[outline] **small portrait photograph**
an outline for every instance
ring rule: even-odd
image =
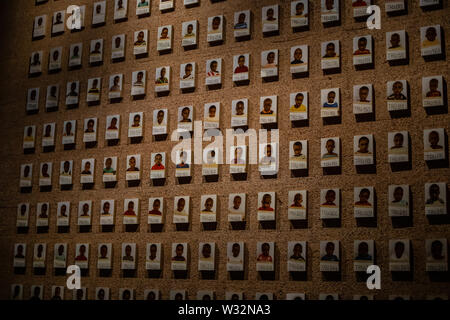
[[[372,165],[374,162],[373,137],[372,133],[367,135],[360,135],[354,136],[354,165],[358,166],[359,165]]]
[[[257,255],[256,264],[256,270],[259,271],[273,271],[274,269],[274,246],[275,246],[274,242],[257,242],[257,248],[256,257]]]
[[[407,103],[408,97],[407,88],[408,88],[406,80],[397,80],[393,81],[387,81],[387,90],[388,110],[391,111],[399,110],[407,108]]]
[[[146,28],[145,30],[141,30],[134,32],[134,47],[133,51],[135,55],[143,54],[147,53],[148,49],[148,31]]]
[[[174,8],[174,0],[160,0],[159,3],[159,10],[162,11]]]
[[[57,11],[53,13],[52,24],[52,29],[51,33],[54,35],[55,34],[63,33],[64,32],[65,24],[65,10],[61,10],[63,11]]]
[[[369,262],[371,265],[374,260],[374,241],[372,240],[355,240],[354,243],[354,258],[355,262]],[[365,269],[360,271],[366,271],[367,267]],[[357,271],[359,270],[354,270]]]
[[[332,41],[322,42],[321,45],[321,67],[323,70],[330,69],[339,68],[340,66],[340,41],[338,40],[334,40]]]
[[[92,23],[94,25],[102,24],[105,23],[106,9],[106,1],[98,1],[93,4],[93,8]]]
[[[308,92],[296,92],[290,94],[290,120],[293,121],[304,120],[308,118]]]
[[[332,241],[320,241],[320,272],[335,272],[339,271],[340,251],[340,244],[338,240]]]
[[[14,246],[14,255],[13,266],[16,267],[25,267],[26,248],[26,244],[24,243],[16,243]]]
[[[86,287],[82,287],[80,288],[75,290],[74,288],[73,293],[72,301],[73,300],[79,300],[79,301],[83,300],[87,300],[87,294],[88,292]]]
[[[117,167],[117,157],[112,156],[114,157],[106,157],[104,158],[103,171],[103,181],[105,182],[116,181]]]
[[[241,292],[229,292],[228,290],[225,294],[225,300],[243,300],[244,298],[243,293]]]
[[[49,186],[51,185],[52,169],[52,162],[42,162],[40,165],[39,185],[40,186]]]
[[[70,202],[66,202],[58,202],[57,205],[57,226],[68,226],[70,221],[69,222],[70,216]]]
[[[149,198],[149,209],[148,214],[149,216],[162,218],[162,217],[164,210],[164,201],[162,197],[157,197],[159,198]],[[162,221],[162,219],[158,219],[156,220]]]
[[[82,43],[71,44],[69,51],[69,67],[72,67],[81,66],[82,57],[83,45]]]
[[[288,268],[288,272],[302,272],[306,271],[306,249],[307,251],[306,241],[289,241],[287,250]]]
[[[158,27],[157,42],[157,50],[159,51],[170,50],[172,47],[172,25],[165,25],[167,26],[162,26]]]
[[[353,114],[358,114],[373,113],[373,84],[365,84],[363,85],[357,85],[353,86]]]
[[[23,149],[32,148],[34,148],[35,144],[36,128],[35,124],[30,126],[28,126],[24,127],[23,145]]]
[[[407,47],[406,38],[406,34],[405,30],[400,30],[396,31],[386,32],[386,50],[387,60],[390,61],[406,59],[407,55],[406,49]]]
[[[207,37],[207,41],[210,42],[221,41],[223,38],[223,18],[222,14],[217,16],[209,17],[208,20]]]
[[[432,183],[425,183],[425,213],[428,215],[446,214],[447,197],[446,196],[447,190],[446,183],[442,182],[436,182]]]
[[[227,245],[227,271],[243,271],[244,263],[244,242],[228,242]]]
[[[322,138],[321,141],[321,165],[322,167],[333,166],[339,166],[340,150],[340,138],[338,137],[334,137],[330,138]]]
[[[230,173],[241,173],[246,172],[247,154],[247,148],[244,144],[240,146],[232,146],[230,149]]]
[[[176,154],[176,177],[190,175],[191,154],[191,150],[178,150]]]
[[[249,60],[250,55],[248,54],[240,54],[242,55],[237,55],[233,56],[233,81],[239,81],[248,80],[249,78]]]
[[[263,97],[260,97],[260,123],[263,124],[269,123],[273,123],[277,121],[277,96],[267,96]]]
[[[128,137],[130,138],[137,137],[141,137],[143,133],[143,112],[137,112],[133,113],[129,113],[128,129]]]
[[[307,167],[307,156],[308,148],[307,140],[299,140],[295,141],[290,141],[289,144],[289,169],[292,170],[306,169]]]
[[[27,227],[28,225],[29,216],[30,208],[30,204],[28,203],[22,203],[18,204],[17,210],[16,227]]]
[[[59,301],[64,300],[64,286],[52,286],[51,296],[52,296],[50,300],[55,301]]]
[[[426,255],[427,259],[426,266],[426,271],[431,272],[443,272],[448,271],[447,243],[446,237],[441,239],[426,239],[425,243],[426,249]]]
[[[340,215],[340,189],[321,189],[320,196],[320,219],[339,219]]]
[[[152,131],[153,135],[167,134],[168,113],[168,109],[155,109],[153,112],[153,124]]]
[[[410,196],[409,193],[409,185],[389,185],[388,190],[389,196],[388,194],[389,206],[389,216],[409,216],[410,212],[409,207]]]
[[[203,195],[201,196],[200,209],[201,207],[200,216],[200,222],[215,222],[216,220],[217,204],[217,195]]]
[[[50,212],[49,207],[49,203],[47,202],[42,202],[37,204],[37,209],[36,216],[37,220],[36,222],[37,226],[48,226],[48,221]]]
[[[171,254],[171,269],[174,270],[187,270],[187,257],[188,247],[187,243],[172,243]]]
[[[293,1],[292,0],[290,9],[291,25],[292,28],[297,28],[306,26],[310,23],[308,22],[309,14],[309,5],[308,0],[301,0],[299,1]]]
[[[112,37],[111,59],[120,59],[125,57],[125,36],[126,35],[122,34],[120,35],[116,35]]]
[[[101,78],[90,78],[89,80],[88,78],[87,98],[87,102],[91,102],[100,101],[101,85]]]
[[[129,301],[130,300],[134,300],[134,289],[128,288],[119,288],[119,300]]]
[[[90,50],[89,61],[91,64],[96,63],[103,61],[103,39],[97,39],[95,40],[91,40],[90,45]]]
[[[43,51],[36,51],[31,54],[29,68],[29,74],[38,74],[42,72],[42,65]]]
[[[27,99],[26,110],[29,111],[38,110],[39,108],[39,95],[40,89],[38,88],[31,88],[27,90]]]
[[[97,139],[97,118],[88,118],[84,119],[84,129],[83,142],[89,142],[96,141]]]
[[[73,144],[75,141],[76,124],[76,120],[66,120],[68,121],[64,121],[63,127],[63,131],[62,136],[63,134],[62,143],[65,144]]]
[[[191,62],[189,63],[181,64],[180,67],[180,79],[181,83],[180,85],[181,89],[195,86],[195,62]]]
[[[133,224],[137,223],[137,218],[139,211],[139,199],[135,198],[133,199],[124,199],[124,210],[123,214],[124,220],[124,224]]]
[[[221,82],[222,64],[222,60],[223,59],[220,58],[216,59],[211,59],[206,61],[206,85],[222,83]]]
[[[49,53],[49,71],[54,71],[59,70],[62,68],[61,67],[62,47],[55,47],[57,48],[52,48]]]
[[[166,161],[165,156],[165,152],[160,152],[158,153],[152,153],[151,156],[152,161],[151,164],[151,168],[152,172],[154,170],[156,171],[165,170]]]
[[[324,117],[335,117],[339,115],[340,107],[340,88],[333,88],[329,89],[321,89],[321,116]]]
[[[434,128],[430,129],[425,129],[423,138],[424,148],[424,158],[426,161],[439,160],[445,159],[446,156],[445,151],[445,133],[444,128]]]
[[[66,95],[65,99],[67,107],[68,106],[73,105],[77,105],[79,102],[79,94],[80,86],[79,81],[70,81],[72,82],[67,82],[66,89]]]
[[[111,267],[112,253],[112,244],[110,243],[101,243],[98,245],[97,254],[98,258],[97,263],[97,268],[100,269],[110,269]]]
[[[292,74],[307,72],[308,70],[308,61],[309,57],[308,52],[308,45],[299,45],[301,46],[297,46],[291,47],[290,52],[290,69]]]
[[[44,289],[43,285],[33,285],[31,286],[30,295],[30,301],[38,301],[43,300],[43,293]]]
[[[246,194],[244,193],[232,193],[234,194],[229,194],[228,201],[228,221],[243,221],[245,217],[246,209]]]
[[[44,243],[35,243],[34,247],[33,256],[33,268],[44,268],[45,266],[46,252],[46,244]]]
[[[91,199],[86,201],[80,201],[78,207],[78,225],[90,225],[91,223],[92,209],[92,203]]]
[[[39,38],[45,36],[46,31],[46,27],[47,15],[42,15],[34,18],[33,31],[33,38]]]
[[[354,187],[354,214],[355,218],[374,217],[374,188],[370,186],[366,187]]]
[[[114,223],[115,202],[114,200],[101,200],[100,209],[100,225],[113,225]]]
[[[259,192],[258,195],[258,221],[269,220],[275,220],[275,219],[276,197],[275,192]]]
[[[339,0],[321,0],[321,22],[324,24],[334,23],[340,20],[340,5]]]
[[[271,143],[267,144],[260,144],[259,147],[259,159],[260,171],[265,169],[268,170],[276,170],[278,164],[277,157],[278,145],[275,143]]]
[[[189,222],[189,203],[190,197],[188,196],[176,196],[174,199],[174,208],[173,219],[174,223],[185,223]]]
[[[79,266],[82,269],[86,269],[88,268],[89,252],[89,243],[77,243],[75,247],[75,264]]]
[[[306,219],[307,203],[307,190],[291,190],[288,194],[288,220],[302,220]]]
[[[370,64],[373,62],[372,55],[372,45],[373,41],[371,35],[362,36],[353,38],[353,65],[361,65]],[[367,15],[364,9],[364,16]]]
[[[198,270],[201,271],[212,271],[216,268],[214,268],[215,256],[215,243],[213,242],[201,242],[199,243],[198,254],[199,258],[198,265]]]
[[[161,243],[147,243],[146,246],[146,269],[149,270],[160,270],[161,268]]]
[[[137,16],[149,14],[150,12],[150,0],[136,0],[136,14]]]
[[[388,132],[388,158],[390,163],[399,162],[407,162],[409,159],[409,135],[407,131],[403,131],[399,132]]]
[[[206,129],[215,128],[219,128],[220,112],[220,102],[214,102],[212,103],[206,103],[204,106],[204,128]]]
[[[277,5],[272,5],[270,6],[266,6],[262,8],[262,24],[263,22],[262,31],[263,33],[277,31],[279,30],[279,6]]]
[[[186,300],[186,290],[171,290],[170,293],[170,300],[180,301],[185,300]]]
[[[10,300],[23,300],[23,285],[21,284],[13,284],[12,283],[11,288]]]
[[[146,289],[148,290],[144,290],[144,298],[148,301],[158,300],[160,299],[159,294],[159,290],[157,289]],[[187,1],[189,0],[184,0]],[[198,0],[194,0],[196,1]]]
[[[182,45],[183,47],[187,47],[197,45],[197,37],[198,39],[197,32],[198,22],[197,20],[193,20],[191,21],[183,22],[182,25],[182,35],[181,33],[182,39]]]
[[[45,106],[47,110],[50,109],[57,108],[59,103],[59,84],[53,84],[55,85],[51,85],[47,86],[46,97],[46,106]]]
[[[139,71],[134,71],[132,74],[132,83],[131,94],[132,96],[136,96],[145,95],[146,87],[146,72],[145,70],[141,70]]]
[[[203,150],[202,165],[202,175],[206,176],[217,175],[218,175],[218,168],[219,162],[222,162],[222,152],[219,148],[215,148],[207,147]]]
[[[422,91],[423,107],[427,107],[442,106],[444,105],[443,92],[443,85],[444,81],[442,75],[437,76],[423,77],[422,80]]]
[[[72,184],[73,161],[74,160],[66,160],[60,162],[60,176],[59,181],[60,185],[68,185]]]
[[[33,169],[33,165],[31,164],[22,164],[20,170],[20,186],[23,187],[30,187],[32,184]]]
[[[248,105],[248,99],[244,98],[246,99],[241,99],[233,100],[232,103],[232,109],[231,126],[234,127],[245,126],[247,125]]]
[[[129,270],[130,269],[135,269],[136,263],[136,243],[122,243],[121,250],[121,269]]]
[[[53,261],[54,268],[65,268],[66,266],[67,248],[67,244],[65,243],[56,243],[54,247],[54,263]]]
[[[81,175],[92,176],[93,176],[95,167],[95,159],[91,158],[93,159],[83,159],[81,163]]]
[[[169,91],[170,75],[170,66],[162,66],[164,67],[160,67],[156,68],[155,77],[155,90],[156,92]]]
[[[421,45],[421,50],[422,56],[427,56],[434,55],[442,53],[441,34],[441,25],[434,25],[430,26],[420,27]]]
[[[127,18],[128,0],[114,0],[114,20],[121,20]]]
[[[119,98],[122,97],[122,88],[123,74],[114,74],[116,75],[111,75],[109,79],[109,86],[108,93],[109,99]]]
[[[192,129],[193,115],[193,106],[183,106],[178,108],[178,128],[183,129],[188,129],[189,131]],[[187,126],[183,126],[182,124],[188,124]]]
[[[270,77],[278,75],[278,49],[273,50],[263,51],[261,54],[261,76],[262,78],[266,77]]]
[[[390,271],[410,271],[410,239],[396,239],[394,240],[389,240],[389,267]]]
[[[105,138],[106,140],[115,139],[119,139],[120,118],[120,115],[108,115],[106,119],[106,125]]]
[[[236,12],[234,14],[234,21],[233,25],[234,33],[234,37],[237,38],[247,36],[251,35],[250,34],[251,24],[251,14],[250,10],[246,10],[242,11]]]

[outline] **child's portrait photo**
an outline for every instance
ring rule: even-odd
[[[445,159],[445,150],[444,146],[445,140],[445,133],[444,128],[433,128],[431,129],[425,129],[423,138],[424,148],[424,159],[427,161],[438,160]]]
[[[247,36],[251,35],[250,34],[250,26],[251,14],[250,10],[246,10],[242,11],[236,12],[234,14],[234,21],[233,25],[234,33],[234,37],[237,38]]]
[[[227,245],[227,271],[243,271],[244,255],[244,242],[228,242]]]
[[[153,120],[152,133],[153,135],[166,134],[167,132],[168,113],[168,109],[155,109],[153,112]]]
[[[257,242],[256,263],[256,270],[259,271],[273,271],[274,269],[274,242]]]
[[[75,265],[79,266],[82,269],[88,269],[89,257],[89,243],[77,243],[75,249]]]
[[[373,41],[371,35],[362,36],[353,38],[353,65],[361,65],[370,64],[373,62],[372,51],[372,45]],[[368,15],[364,11],[364,15]]]
[[[214,175],[218,175],[218,167],[219,161],[221,162],[222,161],[222,157],[221,150],[218,149],[220,148],[211,148],[207,147],[203,150],[202,167],[202,175],[207,176]]]
[[[428,56],[440,54],[442,53],[441,34],[441,25],[434,25],[430,26],[420,27],[421,45],[421,52],[422,56]]]
[[[247,125],[248,103],[248,99],[240,99],[236,100],[232,100],[232,107],[231,126],[234,127],[245,126]]]
[[[406,80],[397,80],[393,81],[387,81],[387,103],[388,111],[392,111],[405,110],[408,108],[408,85]]]
[[[127,17],[128,1],[129,0],[114,0],[114,20],[121,20],[126,18]]]
[[[97,268],[100,269],[110,269],[111,267],[112,248],[112,244],[110,243],[101,243],[98,245],[97,254],[98,259],[97,262]]]
[[[389,201],[389,216],[409,216],[409,185],[389,185],[388,191],[389,195],[388,197]]]
[[[55,47],[57,48],[52,48],[49,53],[49,71],[54,71],[59,70],[62,68],[61,67],[62,47]]]
[[[109,99],[119,98],[122,97],[122,88],[123,74],[114,74],[116,75],[111,75],[109,79],[109,86],[108,95]]]
[[[187,47],[197,45],[197,38],[198,40],[197,31],[198,22],[197,20],[193,20],[191,21],[183,22],[182,25],[182,45],[183,47]]]
[[[443,272],[448,271],[447,243],[446,237],[441,239],[426,239],[425,243],[427,260],[426,265],[426,271],[431,272]]]
[[[446,192],[447,190],[446,183],[442,182],[436,182],[432,183],[425,183],[425,212],[427,215],[431,215],[446,214],[447,196]]]
[[[374,240],[354,240],[354,247],[353,251],[354,261],[353,263],[355,272],[366,272],[367,268],[371,265],[373,265],[374,259]]]
[[[178,108],[178,128],[183,130],[192,131],[193,115],[193,106],[183,106]]]
[[[189,203],[190,197],[188,196],[175,196],[174,201],[173,222],[174,223],[188,223],[189,221]]]
[[[97,123],[97,118],[88,118],[84,119],[84,129],[83,142],[89,142],[96,141]]]
[[[269,143],[267,144],[260,144],[259,147],[259,170],[263,172],[267,171],[269,172],[267,173],[276,171],[278,168],[277,153],[278,155],[278,144],[274,143]]]
[[[386,32],[386,40],[387,60],[389,61],[406,59],[407,55],[406,50],[406,34],[405,30],[400,30],[396,31]]]
[[[38,110],[39,108],[39,95],[40,89],[38,88],[31,88],[27,90],[27,99],[26,110],[29,111]]]
[[[354,214],[355,218],[373,217],[374,201],[374,187],[354,187]]]
[[[409,239],[396,239],[394,240],[389,240],[389,270],[394,272],[403,271],[410,271],[410,243]]]
[[[36,51],[31,54],[29,68],[29,74],[38,74],[42,72],[42,65],[43,51]]]
[[[190,176],[191,152],[191,150],[178,150],[176,156],[176,177]]]
[[[29,187],[32,185],[33,165],[31,164],[22,164],[20,168],[20,187]]]
[[[160,0],[159,5],[159,10],[162,11],[166,10],[171,9],[174,7],[174,0]]]
[[[54,247],[54,255],[53,264],[54,268],[66,268],[67,245],[66,243],[56,243]]]
[[[334,40],[332,41],[322,42],[321,47],[321,67],[323,70],[330,69],[339,68],[340,66],[340,41],[338,40]]]
[[[119,300],[129,301],[130,300],[134,300],[134,289],[128,288],[119,288]]]
[[[333,166],[339,166],[340,141],[341,140],[337,137],[333,137],[335,138],[322,138],[321,141],[321,148],[322,152],[321,159],[321,165],[322,167]]]
[[[95,290],[95,300],[103,301],[105,300],[109,300],[110,298],[110,290],[109,288],[101,287],[97,287]]]
[[[48,226],[48,222],[50,213],[49,203],[47,202],[41,202],[37,204],[36,217],[36,226],[40,227],[43,226]]]
[[[210,17],[208,18],[207,37],[207,41],[210,42],[218,41],[222,40],[223,36],[223,18],[222,14],[217,16]]]
[[[156,68],[155,77],[155,91],[158,92],[169,91],[170,75],[170,66],[162,66],[164,67],[160,67]]]
[[[424,77],[422,79],[422,91],[423,107],[429,107],[440,106],[444,105],[443,94],[443,82],[444,84],[443,77],[440,75],[436,76]]]
[[[28,126],[24,127],[23,145],[23,149],[32,148],[34,148],[35,142],[36,130],[36,126],[34,125],[30,126]]]
[[[160,51],[167,50],[171,49],[172,45],[172,25],[166,25],[168,26],[164,26],[158,27],[157,42],[157,50]]]
[[[263,51],[261,54],[261,76],[262,78],[275,76],[278,75],[278,49],[273,50]]]
[[[121,250],[121,269],[124,270],[130,270],[135,269],[136,263],[136,243],[122,243]]]
[[[163,215],[164,211],[164,200],[161,196],[157,198],[149,198],[148,224],[161,224],[162,222]]]
[[[154,153],[151,153],[151,169],[150,178],[153,179],[160,179],[165,178],[166,159],[166,155],[165,152],[158,152]]]
[[[289,144],[289,169],[292,170],[306,169],[307,167],[307,140],[299,140],[295,141],[290,141]]]
[[[409,158],[408,151],[409,153],[409,136],[407,131],[403,131],[399,132],[388,132],[388,157],[390,163],[399,162],[407,162]]]
[[[77,44],[73,44],[70,46],[69,55],[69,67],[74,67],[81,66],[82,57],[83,45],[82,43],[75,43]]]
[[[241,173],[246,172],[247,151],[247,147],[244,145],[240,146],[232,146],[230,149],[230,173],[232,174],[237,173]]]
[[[228,201],[228,221],[243,221],[245,217],[246,209],[246,194],[244,193],[237,193],[235,194],[229,194]]]
[[[340,251],[340,244],[338,240],[332,241],[320,241],[320,271],[325,272],[335,272],[339,271]]]
[[[307,251],[306,241],[289,241],[287,248],[287,260],[288,258],[287,270],[290,272],[302,272],[306,271],[306,249]]]
[[[338,219],[340,216],[340,189],[321,189],[320,196],[320,219]]]
[[[132,74],[132,82],[131,95],[134,96],[144,95],[146,90],[146,71],[144,70],[140,70],[138,71],[134,71]]]
[[[214,267],[215,259],[215,243],[213,242],[200,242],[199,245],[198,254],[199,258],[198,265],[198,270],[201,271],[212,271],[216,268]]]
[[[147,243],[146,246],[146,269],[149,270],[160,270],[161,268],[161,243]]]
[[[138,16],[145,15],[150,13],[150,0],[136,0],[136,15]]]
[[[129,118],[129,128],[136,129],[142,129],[143,113],[141,112],[138,112],[134,113],[130,113]]]
[[[89,61],[91,64],[94,63],[101,62],[103,59],[103,39],[99,39],[95,40],[91,40],[90,45],[90,50]]]
[[[334,88],[330,89],[322,89],[321,92],[321,116],[324,117],[334,117],[339,115],[340,107],[340,89],[338,88]]]
[[[52,162],[42,162],[40,165],[39,184],[40,188],[42,186],[51,186],[52,170]]]
[[[87,98],[87,102],[91,102],[100,101],[101,85],[101,78],[90,78],[89,80],[88,78]]]
[[[119,137],[120,119],[120,115],[108,115],[106,118],[106,124],[105,139],[107,140],[111,140],[118,139]]]
[[[235,55],[233,58],[233,81],[239,81],[248,80],[249,78],[249,59],[250,55],[248,54],[243,54],[239,55]]]
[[[172,243],[171,256],[171,269],[174,270],[187,270],[187,260],[188,244],[186,243]]]
[[[28,226],[28,222],[30,209],[30,204],[28,203],[20,203],[17,208],[16,227],[26,227]]]
[[[116,35],[112,37],[111,59],[120,59],[125,57],[125,36],[126,35],[122,34],[120,35]],[[144,47],[138,47],[141,49]]]
[[[90,225],[91,223],[92,209],[92,202],[91,200],[87,200],[85,201],[80,201],[78,205],[78,225]]]
[[[79,88],[80,86],[79,81],[73,81],[71,82],[67,82],[66,91],[66,105],[77,105],[79,101]]]
[[[361,85],[353,85],[353,114],[364,114],[373,112],[373,88],[372,84],[365,84]]]
[[[339,5],[339,0],[321,0],[321,22],[324,24],[330,23],[334,22],[339,21],[340,10]]]
[[[358,166],[359,165],[369,165],[373,164],[374,160],[373,141],[373,134],[367,135],[360,135],[354,136],[354,165]]]
[[[258,195],[258,221],[269,220],[275,220],[275,209],[276,201],[275,192],[259,192]]]
[[[23,267],[25,266],[26,248],[26,244],[24,243],[16,243],[14,246],[14,254],[13,267]]]
[[[202,194],[200,203],[201,205],[200,218],[200,222],[214,222],[216,221],[217,201],[217,195],[203,195]]]
[[[184,89],[191,88],[195,87],[195,62],[191,62],[189,63],[181,64],[180,67],[180,89]]]
[[[81,163],[81,183],[93,183],[94,179],[95,159],[91,158],[92,159],[83,159]]]
[[[131,181],[140,180],[141,157],[138,153],[134,155],[128,155],[127,158],[126,181]]]
[[[93,4],[92,24],[95,25],[97,25],[105,23],[106,9],[106,1],[98,1]]]
[[[291,26],[293,28],[303,27],[308,25],[309,11],[309,2],[306,0],[301,0],[299,1],[292,1],[291,4],[290,8]]]
[[[277,96],[266,96],[264,97],[260,97],[260,123],[263,124],[272,123],[277,122]]]
[[[278,31],[279,27],[279,6],[277,5],[273,5],[269,6],[266,6],[262,8],[262,21],[263,25],[262,30],[263,33],[269,32]]]
[[[103,169],[103,182],[107,182],[116,181],[117,167],[117,157],[112,156],[114,157],[106,157],[104,158]]]
[[[295,74],[298,73],[303,73],[308,71],[308,64],[309,54],[308,45],[302,45],[298,46],[295,46],[290,48],[290,69],[291,73]]]
[[[222,60],[223,59],[219,58],[218,59],[214,59],[208,60],[206,62],[206,80],[205,78],[206,85],[218,84],[221,83],[222,64]]]
[[[59,84],[53,84],[55,85],[51,85],[47,86],[46,95],[46,104],[45,106],[47,110],[50,109],[57,108],[59,103]],[[28,103],[27,106],[28,108]]]
[[[62,138],[62,143],[65,144],[72,144],[75,142],[76,124],[76,120],[67,120],[69,121],[64,121],[63,127]]]
[[[114,225],[115,202],[114,200],[101,200],[100,209],[100,225]]]
[[[288,194],[288,220],[302,220],[306,219],[307,201],[307,190],[291,190]]]
[[[137,218],[139,213],[139,199],[135,198],[131,199],[124,199],[124,203],[123,222],[124,225],[129,224],[137,224],[138,220]]]
[[[60,162],[60,176],[59,181],[60,185],[68,185],[72,184],[73,163],[73,160],[66,160]]]
[[[33,31],[33,38],[37,38],[45,36],[46,31],[46,27],[47,15],[42,15],[34,18]]]

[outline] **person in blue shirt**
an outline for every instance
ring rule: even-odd
[[[330,91],[327,96],[327,103],[326,101],[323,105],[324,108],[336,108],[338,107],[338,103],[335,101],[336,95],[337,94],[333,91]]]
[[[335,249],[335,246],[333,242],[327,242],[326,247],[325,249],[326,253],[321,259],[323,261],[339,261],[339,260],[336,255],[333,254]]]
[[[248,26],[246,22],[245,23],[246,15],[245,13],[240,13],[238,18],[238,22],[234,27],[234,29],[247,29]]]

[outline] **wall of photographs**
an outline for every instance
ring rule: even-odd
[[[449,195],[447,66],[448,3],[439,1],[375,1],[380,6],[381,29],[368,29],[366,7],[372,1],[266,1],[152,0],[77,1],[78,9],[65,0],[21,1],[9,4],[9,12],[21,12],[4,19],[10,24],[1,82],[2,154],[2,222],[1,298],[22,299],[238,299],[449,299],[448,275]],[[251,146],[248,140],[224,152],[205,137],[203,150],[187,145],[173,153],[173,147],[181,141],[171,133],[177,128],[189,132],[213,128],[225,134],[226,129],[268,129],[270,139],[279,128],[279,142],[260,141]],[[82,269],[82,289],[73,292],[65,287],[65,268],[74,263]],[[373,263],[381,267],[381,290],[367,290],[364,270]],[[192,163],[199,152],[204,164]],[[229,160],[230,164],[217,164],[220,158]],[[198,120],[204,128],[193,126]]]

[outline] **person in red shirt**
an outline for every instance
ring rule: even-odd
[[[274,211],[274,209],[270,207],[271,201],[271,195],[269,194],[264,194],[262,201],[262,206],[257,210],[266,211]]]
[[[136,216],[136,214],[134,210],[134,203],[133,201],[129,201],[128,204],[128,210],[124,212],[124,215],[127,216]]]
[[[248,67],[245,64],[245,57],[244,55],[240,55],[238,59],[238,67],[236,67],[234,73],[244,73],[249,71]]]
[[[85,245],[81,245],[79,248],[79,254],[75,259],[75,261],[87,261],[87,257],[85,255],[86,250],[86,246]]]
[[[163,164],[162,163],[162,155],[158,153],[159,154],[155,155],[155,159],[154,160],[155,162],[151,169],[152,170],[164,170],[165,168]]]
[[[159,210],[160,208],[160,201],[159,199],[155,199],[153,202],[153,209],[150,211],[149,212],[150,215],[162,215],[161,211]]]
[[[269,253],[270,249],[270,245],[267,243],[263,243],[261,247],[262,253],[258,256],[257,261],[260,262],[272,262],[272,258]]]
[[[367,38],[363,37],[362,37],[358,39],[358,48],[354,53],[354,55],[361,55],[370,54],[370,50],[367,49]]]

